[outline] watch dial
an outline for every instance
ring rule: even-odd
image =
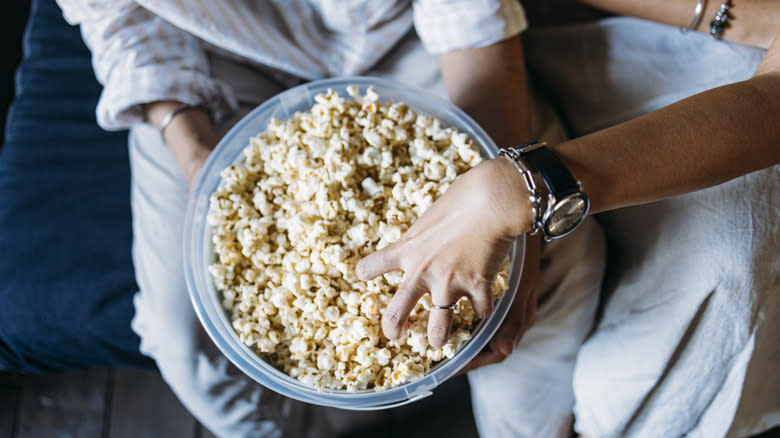
[[[564,235],[571,231],[585,219],[589,206],[587,198],[580,194],[575,194],[562,200],[556,205],[547,222],[548,235],[555,237]]]

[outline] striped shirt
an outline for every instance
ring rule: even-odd
[[[332,76],[360,74],[375,64],[414,26],[426,48],[437,54],[461,48],[486,46],[520,33],[527,25],[523,9],[517,0],[231,0],[57,0],[68,23],[80,25],[82,34],[92,53],[94,72],[104,88],[97,107],[97,122],[107,130],[123,129],[144,119],[140,104],[158,100],[175,100],[187,103],[208,105],[218,120],[236,109],[237,101],[229,86],[210,76],[206,50],[216,49],[250,62],[286,72],[304,79],[314,79]]]

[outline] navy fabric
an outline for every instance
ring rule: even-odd
[[[152,362],[138,351],[139,339],[130,329],[133,293],[137,290],[132,269],[127,132],[106,133],[96,125],[94,111],[100,90],[92,72],[89,54],[77,29],[67,24],[54,0],[33,0],[24,40],[24,55],[17,77],[16,97],[9,114],[5,143],[0,152],[0,335],[0,368],[37,372],[59,369],[125,365],[130,366],[151,366]]]

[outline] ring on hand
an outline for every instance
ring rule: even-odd
[[[441,306],[434,304],[431,305],[432,310],[433,309],[446,310],[455,311],[457,307],[457,303],[453,303],[453,304],[446,306]]]

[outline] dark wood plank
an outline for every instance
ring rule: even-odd
[[[0,386],[0,437],[13,437],[15,428],[15,421],[17,408],[19,399],[20,389],[6,386]]]
[[[380,438],[394,438],[398,437],[413,438],[445,437],[452,438],[473,438],[478,436],[471,407],[469,385],[465,375],[448,380],[434,390],[432,395],[414,403],[382,411],[382,417],[377,423],[367,425],[343,435],[338,438],[361,438],[365,437]]]
[[[451,438],[472,438],[478,436],[472,410],[469,384],[466,376],[459,376],[448,380],[435,389],[432,395],[418,402],[396,408],[390,411],[394,420],[393,430],[389,435],[394,437],[401,436],[408,438],[422,438],[436,436],[445,436]]]
[[[122,438],[195,437],[196,421],[181,403],[156,371],[122,368],[114,370],[113,381],[113,392],[110,404],[111,408],[109,438]]]
[[[106,386],[108,371],[104,369],[95,370],[77,370],[38,376],[26,376],[23,383],[17,421],[17,438],[77,437],[82,438],[100,438],[103,434],[106,394]]]
[[[13,437],[16,426],[16,419],[19,403],[23,379],[23,375],[7,372],[0,372],[0,437]]]

